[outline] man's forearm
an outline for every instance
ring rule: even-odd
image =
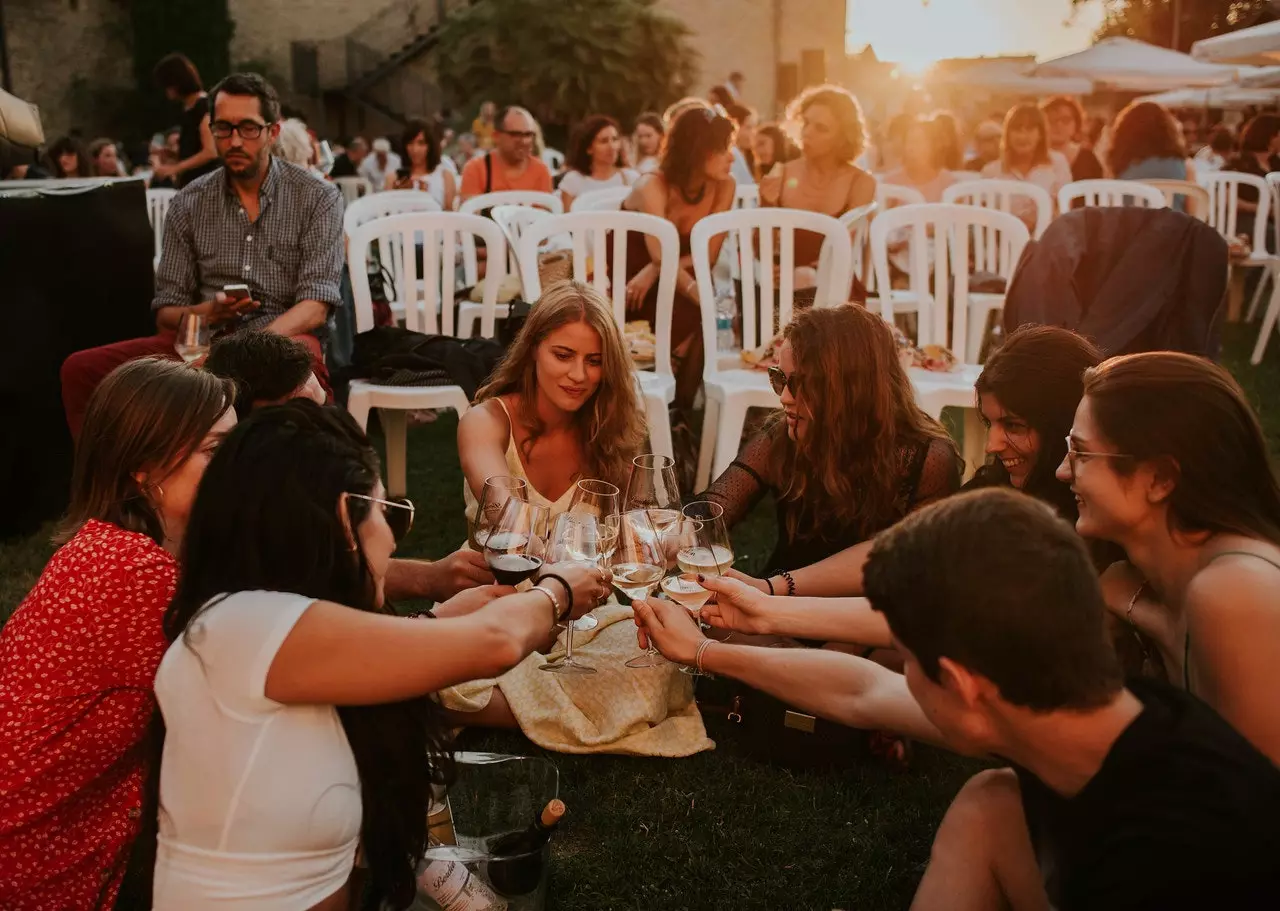
[[[177,331],[183,315],[194,313],[201,314],[208,316],[211,311],[210,301],[188,306],[175,305],[171,306],[162,306],[155,311],[157,328],[163,331]]]
[[[285,336],[295,336],[309,333],[326,323],[328,316],[329,306],[323,302],[311,299],[299,301],[265,327],[265,331]]]
[[[892,646],[888,625],[883,616],[872,609],[866,598],[775,597],[769,599],[767,616],[768,630],[770,634],[888,648]]]
[[[902,676],[870,661],[838,652],[820,649],[772,648],[716,643],[705,650],[702,668],[712,673],[731,677],[770,694],[804,711],[852,727],[892,731],[911,737],[945,745],[939,732],[929,721],[911,695]]]
[[[384,583],[386,599],[393,600],[427,598],[433,600],[443,600],[436,597],[437,568],[430,561],[391,559]]]

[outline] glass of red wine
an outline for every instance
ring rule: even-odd
[[[497,582],[503,585],[516,586],[528,579],[543,565],[548,510],[544,507],[512,497],[507,500],[497,521],[492,527],[485,541],[484,552],[486,561]]]
[[[527,482],[523,479],[512,476],[496,475],[486,478],[477,507],[476,513],[470,529],[470,543],[473,550],[483,551],[488,536],[499,519],[504,508],[509,499],[527,500]]]

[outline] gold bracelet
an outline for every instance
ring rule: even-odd
[[[553,629],[558,625],[561,613],[559,600],[553,591],[547,587],[539,584],[532,587],[529,591],[537,591],[547,596],[551,604],[553,613],[552,624]]]
[[[699,645],[695,655],[695,667],[697,671],[704,672],[703,663],[704,654],[717,640],[709,638],[705,638]]]

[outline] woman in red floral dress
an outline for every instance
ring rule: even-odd
[[[231,382],[175,362],[148,358],[123,365],[104,380],[91,399],[76,453],[69,510],[59,548],[22,604],[0,632],[0,816],[0,908],[48,911],[114,908],[132,848],[142,826],[144,783],[149,772],[147,731],[155,706],[152,682],[166,647],[161,621],[174,592],[178,552],[196,488],[213,448],[235,422]],[[150,869],[139,877],[149,887]]]

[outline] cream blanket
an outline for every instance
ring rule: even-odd
[[[623,662],[639,653],[631,608],[610,602],[592,612],[599,624],[594,630],[574,632],[574,657],[597,669],[595,675],[569,676],[540,671],[540,665],[565,653],[563,631],[549,655],[534,653],[498,679],[476,680],[444,690],[439,695],[441,704],[452,710],[475,713],[488,705],[494,687],[499,686],[524,734],[543,748],[566,753],[607,753],[644,756],[684,757],[713,747],[692,697],[692,679],[672,664],[636,669],[626,668]]]

